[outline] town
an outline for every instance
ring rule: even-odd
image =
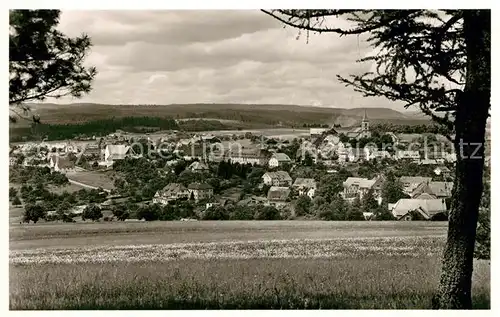
[[[338,220],[446,220],[453,186],[453,165],[457,158],[452,145],[445,136],[427,133],[417,134],[372,131],[366,110],[359,127],[310,128],[308,135],[260,136],[257,131],[240,133],[180,133],[176,131],[139,135],[118,131],[103,137],[86,140],[46,141],[11,144],[10,155],[10,197],[12,206],[24,210],[18,222],[100,220],[106,221],[197,220],[254,220],[307,219]]]

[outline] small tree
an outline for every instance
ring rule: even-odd
[[[16,188],[12,187],[10,187],[9,190],[9,199],[11,200],[15,198],[16,197],[17,197],[18,192]]]
[[[301,216],[308,215],[310,212],[311,203],[312,203],[310,198],[306,195],[302,195],[298,197],[298,198],[295,202],[295,215],[297,216]]]
[[[392,213],[384,206],[379,206],[376,211],[375,214],[375,220],[387,221],[396,220]]]
[[[280,220],[280,213],[275,207],[271,206],[266,206],[257,211],[256,216],[256,220]]]
[[[82,214],[82,220],[90,219],[93,221],[99,220],[103,215],[100,207],[94,204],[89,204],[91,205],[86,206]]]
[[[63,220],[66,214],[67,213],[71,210],[72,206],[69,202],[65,200],[60,204],[57,206],[56,210],[57,216],[58,214],[58,219]]]
[[[229,214],[225,208],[219,206],[215,206],[208,209],[203,212],[202,219],[205,220],[229,220]]]
[[[46,214],[46,211],[41,204],[30,204],[25,207],[25,212],[23,218],[25,222],[34,221],[32,222],[37,223],[39,219],[44,218],[45,218]]]
[[[21,201],[18,196],[17,197],[16,195],[12,201],[12,205],[17,206],[21,205],[22,204]]]
[[[367,193],[363,196],[362,203],[362,211],[365,212],[370,212],[375,213],[377,209],[379,206],[377,202],[374,197],[373,190],[371,189],[369,189]]]
[[[403,187],[401,183],[395,176],[393,173],[388,173],[385,181],[382,188],[382,200],[384,205],[391,203],[395,203],[400,200],[398,199],[409,198],[403,191]]]
[[[230,214],[230,220],[253,220],[255,215],[255,210],[250,206],[236,206]]]
[[[114,217],[115,216],[118,220],[123,221],[127,219],[128,219],[129,215],[128,211],[126,210],[124,206],[118,205],[116,205],[112,207],[112,212]]]

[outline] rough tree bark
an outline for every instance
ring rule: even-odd
[[[463,24],[467,58],[467,69],[465,89],[457,101],[455,124],[456,134],[454,147],[457,155],[456,176],[451,209],[449,219],[448,236],[444,254],[439,295],[439,309],[472,309],[471,290],[471,283],[473,268],[473,258],[479,207],[482,191],[484,156],[485,130],[490,106],[490,96],[491,86],[490,69],[491,61],[490,50],[491,14],[489,10],[465,10]]]

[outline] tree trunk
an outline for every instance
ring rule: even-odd
[[[474,250],[479,207],[483,186],[482,181],[484,161],[484,150],[486,122],[490,106],[490,91],[491,87],[490,70],[491,61],[490,52],[491,17],[490,10],[465,10],[463,18],[464,22],[463,27],[466,47],[467,67],[466,83],[464,91],[458,99],[455,120],[456,135],[454,144],[457,157],[455,183],[449,219],[448,236],[445,248],[439,292],[439,309],[472,309],[471,291]]]

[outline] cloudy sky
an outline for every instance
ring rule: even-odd
[[[353,36],[341,38],[334,34],[310,35],[308,44],[305,34],[298,39],[298,30],[284,27],[281,23],[259,11],[63,11],[59,28],[68,35],[75,36],[85,32],[91,36],[94,45],[86,63],[96,66],[99,73],[96,79],[93,92],[81,101],[117,104],[223,103],[272,103],[310,105],[347,108],[358,107],[389,107],[402,110],[402,106],[380,98],[365,98],[337,81],[336,74],[346,75],[365,72],[370,69],[371,65],[355,63],[356,59],[366,56],[371,50],[363,39]],[[335,21],[343,26],[347,22]]]

